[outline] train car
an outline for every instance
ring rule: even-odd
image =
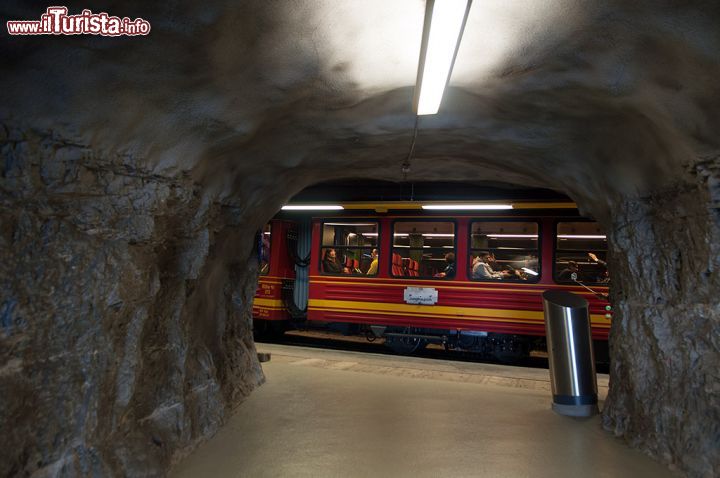
[[[512,204],[510,210],[446,212],[389,204],[365,205],[338,213],[312,219],[311,255],[308,265],[309,289],[305,319],[314,324],[341,324],[360,333],[383,338],[388,346],[401,353],[414,353],[430,343],[443,344],[446,348],[479,352],[504,360],[513,360],[526,355],[531,348],[542,347],[545,333],[541,294],[547,289],[564,289],[585,297],[590,305],[592,334],[597,343],[596,352],[600,360],[605,356],[612,309],[607,299],[609,280],[606,266],[607,242],[597,223],[579,217],[573,203],[526,203]]]
[[[277,220],[270,220],[258,234],[258,242],[257,246],[259,265],[259,271],[258,286],[254,297],[252,313],[256,335],[266,335],[279,334],[284,331],[286,323],[292,318],[284,294],[294,288],[295,272],[294,263],[290,260],[288,252],[290,248],[289,241],[295,230],[295,223],[291,221]]]

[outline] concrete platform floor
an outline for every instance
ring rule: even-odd
[[[435,477],[439,476],[478,477],[654,477],[678,476],[601,429],[599,417],[582,420],[560,416],[551,411],[547,370],[332,351],[258,343],[258,351],[273,353],[271,361],[263,365],[268,381],[245,401],[221,431],[173,469],[170,477]],[[599,377],[602,395],[606,392],[607,376]]]

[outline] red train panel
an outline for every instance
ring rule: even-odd
[[[585,297],[590,304],[590,309],[593,337],[597,339],[607,339],[611,319],[606,317],[605,302],[579,287],[557,285],[550,287],[539,283],[529,286],[513,284],[492,284],[471,282],[405,281],[394,279],[349,278],[322,276],[311,276],[310,298],[308,308],[308,320],[421,327],[443,328],[517,334],[545,335],[541,293],[551,288],[561,288]],[[438,302],[434,305],[405,304],[404,295],[405,287],[429,287],[438,290]]]
[[[253,303],[253,315],[254,319],[277,321],[289,319],[289,315],[284,305],[283,298],[283,283],[289,280],[294,280],[295,276],[294,265],[288,254],[287,236],[289,231],[295,226],[290,221],[271,220],[262,232],[263,236],[261,244],[259,243],[261,268],[266,268],[261,273],[258,282],[258,286]]]

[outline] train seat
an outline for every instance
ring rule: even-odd
[[[402,258],[399,254],[393,252],[392,259],[392,272],[393,276],[404,276],[404,269],[403,265]]]
[[[417,261],[410,259],[408,265],[408,275],[412,277],[418,277],[419,275],[419,264]]]

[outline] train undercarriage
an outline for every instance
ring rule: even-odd
[[[385,344],[394,351],[401,354],[413,354],[431,343],[441,345],[447,350],[451,350],[474,353],[486,358],[493,358],[502,362],[515,362],[528,356],[534,344],[542,340],[524,336],[473,331],[466,331],[416,328],[410,327],[397,327],[369,326],[370,330],[374,335],[385,338]]]
[[[462,352],[471,354],[479,359],[496,361],[509,364],[517,364],[530,357],[531,353],[546,353],[546,342],[544,337],[476,331],[373,325],[350,323],[327,323],[311,324],[307,322],[275,321],[255,320],[255,338],[264,339],[277,339],[289,330],[327,330],[346,335],[365,337],[369,341],[384,340],[384,345],[395,353],[403,355],[411,355],[420,353],[430,344],[441,346],[447,351]],[[599,365],[609,364],[608,342],[601,340],[594,340],[595,361]]]

